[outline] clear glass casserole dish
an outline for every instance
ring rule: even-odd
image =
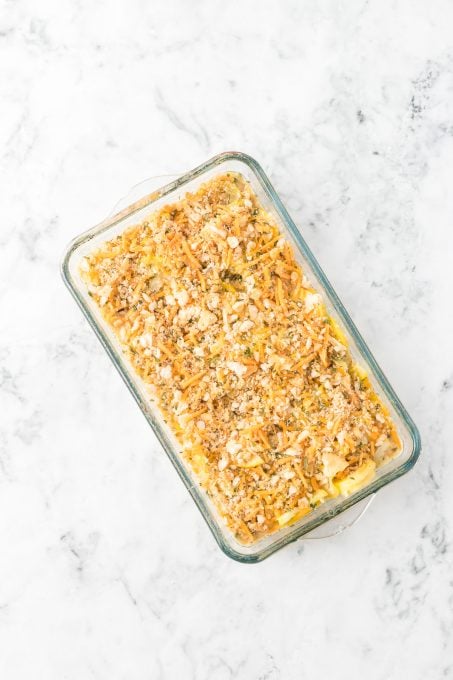
[[[62,272],[66,284],[105,348],[193,498],[222,550],[230,557],[242,562],[258,562],[285,545],[305,535],[376,492],[380,488],[411,469],[420,453],[420,440],[418,431],[374,359],[343,306],[258,163],[248,156],[237,152],[227,152],[217,156],[176,180],[144,197],[80,236],[71,243],[63,259]],[[347,338],[349,351],[354,363],[362,367],[370,378],[373,388],[390,414],[401,442],[401,451],[397,457],[378,468],[371,481],[345,498],[340,495],[325,501],[299,520],[251,544],[242,544],[224,524],[222,518],[182,455],[178,442],[159,408],[150,400],[149,392],[125,355],[117,338],[103,317],[98,306],[90,296],[86,284],[81,275],[81,266],[83,259],[105,242],[114,238],[162,207],[180,200],[189,192],[195,191],[209,179],[226,172],[239,173],[248,181],[263,207],[274,219],[282,233],[292,246],[297,261],[315,289],[321,294],[329,315]]]

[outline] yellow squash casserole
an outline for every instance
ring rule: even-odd
[[[398,454],[402,448],[392,421],[364,372],[353,364],[344,335],[294,257],[293,249],[242,175],[228,172],[205,182],[196,192],[149,215],[146,220],[130,228],[82,260],[82,274],[90,293],[119,341],[131,365],[150,390],[180,445],[182,455],[240,543],[251,543],[301,518],[322,502],[340,494],[347,495],[366,485],[374,477],[376,468]]]

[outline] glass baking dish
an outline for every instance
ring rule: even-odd
[[[373,494],[383,486],[409,471],[417,461],[421,446],[418,430],[396,395],[285,208],[260,165],[248,155],[238,152],[226,152],[216,156],[188,173],[145,196],[78,237],[69,245],[62,262],[63,279],[118,370],[198,507],[221,549],[230,557],[241,562],[250,563],[262,560],[289,543],[305,535]],[[168,203],[181,200],[188,191],[196,191],[201,184],[216,175],[230,171],[240,173],[248,180],[263,206],[276,220],[282,232],[293,246],[296,258],[312,284],[322,295],[329,314],[337,323],[348,339],[349,349],[354,362],[366,370],[375,390],[389,410],[402,444],[401,454],[378,469],[372,481],[346,498],[341,496],[327,500],[297,522],[249,545],[241,544],[226,526],[211,501],[197,480],[189,465],[180,454],[180,446],[158,408],[151,401],[143,383],[128,362],[117,340],[92,299],[80,274],[80,265],[83,258],[99,246]]]

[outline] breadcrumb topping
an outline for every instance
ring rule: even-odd
[[[248,544],[294,522],[331,497],[350,494],[371,481],[377,467],[399,454],[401,447],[394,425],[366,375],[352,362],[345,337],[296,261],[292,249],[273,218],[263,209],[248,182],[239,174],[229,172],[215,177],[179,202],[163,207],[86,257],[81,270],[89,292],[119,340],[133,368],[149,387],[180,444],[183,456],[239,541]]]

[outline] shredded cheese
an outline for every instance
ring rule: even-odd
[[[354,366],[340,325],[327,314],[322,298],[307,279],[273,217],[264,210],[246,180],[240,174],[228,173],[214,177],[177,203],[165,206],[86,257],[80,271],[90,294],[115,333],[134,370],[153,391],[163,415],[179,441],[182,454],[239,541],[250,543],[301,519],[318,505],[340,493],[348,495],[370,481],[377,467],[398,454],[402,447],[392,421],[363,370]]]

